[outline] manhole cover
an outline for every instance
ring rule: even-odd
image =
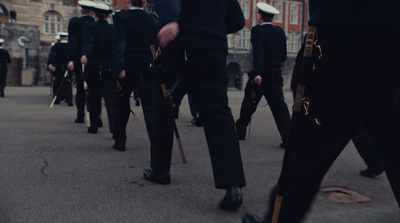
[[[333,200],[340,203],[360,203],[369,202],[373,201],[369,198],[354,191],[341,187],[329,187],[321,189],[323,190],[321,191],[329,195],[328,196],[328,197]]]

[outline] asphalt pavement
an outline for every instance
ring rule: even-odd
[[[104,127],[96,134],[88,134],[85,125],[74,123],[76,108],[63,103],[50,108],[51,99],[49,87],[6,87],[6,98],[0,98],[0,223],[51,222],[84,222],[191,223],[239,223],[244,212],[252,212],[261,216],[265,213],[270,189],[276,184],[280,171],[284,150],[279,147],[280,137],[266,101],[262,99],[254,116],[249,137],[240,143],[247,185],[243,190],[244,199],[242,207],[238,211],[230,212],[223,211],[218,208],[218,203],[225,191],[215,189],[209,155],[203,129],[192,125],[188,103],[186,97],[183,101],[177,122],[188,164],[182,164],[176,142],[173,151],[171,174],[171,185],[158,185],[145,181],[142,176],[143,169],[149,168],[150,150],[149,141],[144,128],[131,115],[127,130],[128,137],[126,152],[119,152],[111,149],[113,141],[109,132],[105,107],[102,116]],[[334,200],[325,192],[320,192],[311,211],[304,223],[400,223],[400,212],[391,190],[385,174],[373,179],[365,178],[359,175],[360,170],[365,169],[365,165],[351,142],[336,161],[322,183],[322,188],[341,187],[357,192],[372,201],[361,203],[341,203]],[[244,91],[229,91],[229,103],[236,121]],[[292,104],[291,92],[287,91],[285,95],[290,108]],[[143,117],[141,107],[131,107],[138,116]]]

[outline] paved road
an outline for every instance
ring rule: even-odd
[[[6,98],[0,98],[0,222],[153,222],[212,223],[223,222],[230,223],[241,222],[240,216],[249,211],[261,215],[265,212],[269,190],[277,181],[284,151],[278,147],[280,139],[269,109],[263,100],[254,116],[250,137],[241,143],[241,149],[248,186],[243,189],[244,201],[242,208],[235,212],[226,212],[218,209],[217,204],[225,192],[214,188],[209,156],[203,130],[190,124],[191,119],[186,98],[184,100],[177,123],[181,134],[182,141],[189,163],[185,165],[181,163],[177,147],[173,153],[173,163],[171,171],[172,184],[167,186],[156,185],[142,180],[142,170],[149,167],[149,142],[144,130],[131,116],[128,126],[127,152],[118,152],[111,149],[113,143],[106,119],[105,108],[102,115],[105,125],[97,135],[87,134],[85,125],[73,123],[76,113],[75,108],[63,104],[49,108],[51,100],[48,87],[6,87]],[[324,180],[322,187],[342,186],[360,193],[372,199],[370,203],[344,204],[333,201],[325,194],[321,192],[317,198],[313,209],[307,218],[306,223],[400,223],[400,212],[394,199],[385,175],[372,179],[363,178],[357,173],[366,167],[354,148],[350,143],[340,156]],[[238,117],[243,91],[229,91],[230,103],[235,119]],[[286,92],[287,101],[290,106],[292,102],[290,92]],[[133,107],[134,111],[142,117],[141,107]]]

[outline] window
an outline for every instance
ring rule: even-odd
[[[228,43],[228,48],[232,48],[233,46],[233,34],[229,34],[227,37]]]
[[[251,31],[249,29],[245,28],[246,29],[242,29],[239,33],[239,37],[238,48],[243,49],[250,49],[250,43]]]
[[[249,0],[242,0],[241,5],[243,13],[245,19],[249,19],[250,11],[250,4]]]
[[[291,5],[290,8],[290,24],[298,24],[298,5]]]
[[[287,37],[287,52],[298,52],[300,48],[301,44],[301,35],[294,32],[291,32]]]
[[[283,22],[282,21],[283,8],[282,3],[275,3],[274,7],[280,12],[279,14],[274,16],[274,22],[279,23]]]
[[[54,11],[50,11],[50,12],[45,13],[44,18],[44,33],[47,34],[55,34],[59,32],[61,32],[62,26],[62,20],[60,14]]]

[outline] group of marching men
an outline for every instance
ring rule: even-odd
[[[89,117],[88,133],[97,133],[102,124],[100,117],[102,96],[104,96],[107,110],[110,132],[113,133],[114,144],[112,148],[118,151],[124,151],[127,138],[126,127],[131,111],[129,100],[134,91],[139,96],[143,111],[147,131],[151,144],[151,169],[146,169],[143,174],[145,180],[159,184],[170,184],[170,169],[173,133],[178,134],[175,122],[177,110],[184,95],[190,92],[206,125],[205,131],[215,136],[220,135],[226,127],[225,123],[229,125],[227,138],[223,137],[207,140],[211,145],[213,164],[216,171],[216,188],[226,189],[225,197],[220,203],[220,208],[227,210],[238,209],[242,202],[240,187],[245,185],[238,142],[232,115],[228,103],[225,82],[226,67],[225,63],[227,46],[225,31],[218,28],[218,35],[224,35],[215,42],[194,40],[188,42],[201,46],[211,45],[211,51],[196,50],[182,54],[167,50],[159,51],[159,45],[164,48],[170,40],[159,39],[160,26],[158,18],[144,10],[146,0],[129,0],[130,9],[113,13],[113,25],[109,24],[108,19],[112,12],[106,4],[82,0],[77,3],[81,6],[82,16],[71,19],[68,26],[68,33],[59,33],[59,42],[54,44],[49,55],[48,70],[54,74],[54,98],[52,104],[59,104],[64,98],[69,107],[73,105],[71,85],[75,82],[77,90],[75,100],[77,111],[76,123],[83,123]],[[241,9],[235,0],[229,0],[234,5],[223,5],[216,7],[216,11],[226,7],[233,8],[232,21],[234,26],[229,27],[229,33],[241,30],[243,17]],[[205,76],[200,80],[176,79],[177,72],[168,73],[170,68],[188,68],[187,72],[198,77]],[[171,59],[182,64],[161,67],[165,75],[160,75],[160,60],[167,61]],[[173,59],[179,55],[185,55],[183,60]],[[210,87],[198,87],[204,83],[211,83]],[[85,114],[85,101],[87,102],[89,115]],[[185,65],[190,61],[198,61],[190,66]],[[170,4],[165,1],[166,7],[160,7],[167,10]],[[225,16],[218,13],[219,18]],[[161,22],[166,18],[160,18]]]
[[[212,0],[156,0],[155,5],[159,19],[143,10],[146,0],[129,0],[130,8],[113,14],[113,26],[106,21],[112,12],[106,4],[82,0],[78,2],[83,16],[71,19],[68,28],[68,33],[60,33],[60,42],[53,45],[49,58],[48,69],[55,74],[54,104],[60,103],[63,95],[68,105],[72,107],[72,73],[77,87],[76,100],[77,114],[76,123],[84,123],[86,98],[88,105],[89,117],[88,133],[97,133],[100,126],[101,96],[105,98],[110,130],[113,134],[114,144],[112,148],[119,151],[125,151],[126,127],[131,111],[129,101],[134,90],[140,98],[148,135],[151,143],[151,169],[146,169],[143,173],[144,180],[165,185],[170,184],[171,154],[174,134],[179,138],[175,120],[181,100],[187,93],[191,96],[197,109],[203,125],[210,155],[215,187],[227,191],[218,206],[224,210],[237,210],[242,204],[243,199],[241,190],[246,184],[240,150],[239,139],[244,140],[251,115],[263,94],[269,103],[282,138],[281,146],[286,149],[279,181],[272,191],[266,217],[262,220],[251,214],[244,215],[243,222],[266,222],[293,223],[302,221],[319,189],[322,179],[336,158],[350,140],[364,136],[381,146],[376,151],[380,153],[383,168],[368,175],[373,177],[385,170],[398,203],[400,199],[399,184],[398,146],[400,127],[399,75],[394,66],[399,59],[398,52],[400,45],[397,32],[389,32],[400,26],[399,8],[371,1],[362,5],[348,5],[346,1],[310,1],[310,27],[317,27],[318,35],[311,28],[308,33],[302,64],[302,73],[291,118],[283,99],[281,69],[281,64],[286,58],[286,43],[283,31],[272,25],[272,17],[280,12],[266,3],[258,3],[258,25],[252,29],[253,69],[249,76],[251,81],[245,93],[244,105],[249,105],[241,113],[247,111],[250,115],[242,115],[235,125],[227,96],[228,76],[226,70],[227,43],[226,35],[243,29],[245,22],[242,10],[237,0],[216,1]],[[384,34],[393,41],[389,43],[378,41]],[[318,45],[320,54],[309,55]],[[378,28],[382,32],[370,33],[370,27]],[[380,8],[379,12],[391,11],[387,13],[374,13],[374,7]],[[373,57],[379,52],[387,52],[381,57]],[[159,44],[162,48],[162,53],[156,53]],[[373,20],[371,13],[382,20]],[[371,53],[363,52],[367,45]],[[340,15],[337,11],[347,12]],[[343,32],[348,35],[336,35]],[[256,94],[261,89],[262,94]]]
[[[134,90],[140,95],[146,121],[148,123],[152,95],[147,95],[152,93],[151,86],[147,83],[152,81],[153,77],[149,77],[150,74],[146,73],[153,58],[150,48],[151,45],[156,49],[156,38],[158,26],[156,18],[143,10],[144,2],[138,1],[137,5],[131,5],[137,15],[141,17],[140,21],[144,28],[143,32],[134,39],[126,37],[127,33],[132,32],[138,33],[137,30],[130,30],[131,26],[125,27],[125,11],[117,12],[114,16],[112,25],[107,21],[112,12],[106,4],[89,1],[79,1],[78,3],[81,7],[82,16],[71,18],[68,27],[68,33],[62,31],[56,36],[57,42],[52,46],[48,61],[48,69],[53,75],[53,91],[54,97],[53,104],[59,104],[63,99],[69,106],[73,106],[72,89],[72,84],[76,83],[76,93],[75,100],[77,111],[76,123],[85,123],[85,117],[89,133],[97,133],[99,127],[103,125],[101,118],[101,100],[104,96],[109,124],[109,130],[116,142],[113,148],[121,151],[125,150],[125,143],[126,139],[125,128],[131,111],[129,103],[130,96]],[[125,63],[126,59],[135,61],[131,63]],[[85,110],[85,102],[88,104]]]

